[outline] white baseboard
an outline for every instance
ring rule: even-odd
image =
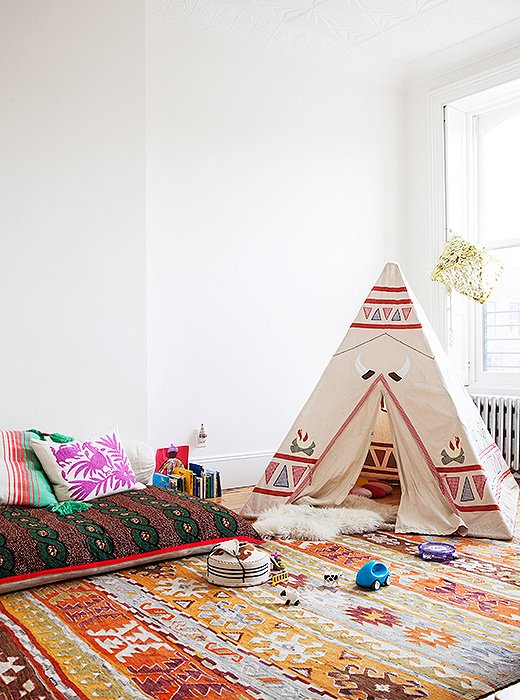
[[[222,489],[243,487],[244,486],[254,486],[258,481],[274,452],[273,450],[268,452],[259,452],[241,453],[203,457],[198,454],[190,460],[209,469],[217,469],[221,474]]]

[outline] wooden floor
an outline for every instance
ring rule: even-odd
[[[242,488],[224,490],[222,497],[215,500],[233,511],[239,512],[252,491],[253,487],[246,487]],[[520,683],[505,689],[481,699],[483,700],[520,700]],[[393,494],[379,501],[394,504],[399,504],[400,494],[399,489],[395,489]],[[520,537],[520,506],[516,518],[515,536]]]
[[[236,512],[240,511],[254,487],[244,487],[242,488],[228,489],[223,491],[221,498],[214,499],[216,503],[220,503],[227,508]]]

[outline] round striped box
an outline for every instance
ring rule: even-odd
[[[267,582],[270,578],[271,568],[269,554],[256,548],[252,544],[244,542],[240,543],[237,539],[218,544],[209,555],[207,559],[207,580],[212,584],[229,587],[238,587],[258,585]]]

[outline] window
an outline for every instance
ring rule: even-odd
[[[481,374],[520,372],[520,326],[519,322],[520,308],[520,103],[477,116],[477,133],[480,155],[480,190],[479,194],[480,220],[480,241],[504,264],[504,272],[495,292],[483,308],[478,336],[481,341],[478,351],[481,355]]]
[[[467,385],[479,389],[520,388],[520,87],[514,83],[502,89],[487,91],[447,104],[444,109],[445,187],[445,209],[446,231],[451,230],[484,247],[503,262],[504,271],[487,303],[481,305],[455,294],[451,295],[449,313],[451,332],[450,353],[457,362]]]

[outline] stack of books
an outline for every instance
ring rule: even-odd
[[[220,472],[216,470],[208,470],[197,464],[189,463],[188,468],[181,467],[177,467],[171,475],[155,473],[153,479],[153,484],[186,493],[202,499],[220,497],[222,494]]]
[[[197,464],[189,463],[189,470],[194,474],[191,494],[202,499],[220,497],[222,494],[221,485],[220,472],[216,470],[208,470]]]

